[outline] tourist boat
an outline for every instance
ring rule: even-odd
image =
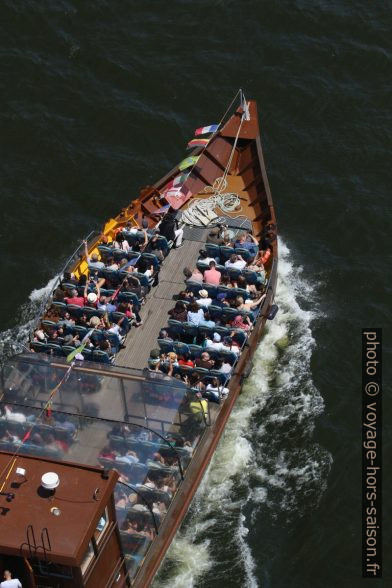
[[[252,368],[252,359],[267,320],[276,316],[275,294],[278,258],[275,215],[262,152],[256,104],[240,91],[219,124],[199,128],[190,144],[191,154],[154,185],[147,188],[114,218],[107,221],[100,233],[91,233],[72,256],[44,306],[27,351],[8,359],[2,370],[2,397],[0,427],[0,506],[2,510],[1,563],[21,579],[24,586],[122,586],[147,587],[151,583],[183,519],[214,452],[244,382]],[[239,252],[246,260],[251,248],[230,246],[245,229],[269,252],[264,272],[225,267],[233,281],[241,274],[263,297],[258,307],[238,311],[221,300],[246,294],[239,288],[184,281],[183,267],[206,269],[199,251],[216,260],[217,268]],[[100,279],[100,295],[112,297],[111,304],[132,301],[134,311],[141,302],[137,294],[124,290],[124,278],[136,275],[146,295],[140,310],[142,324],[130,328],[115,357],[92,343],[119,338],[115,327],[110,336],[100,330],[101,314],[126,330],[132,320],[132,313],[94,306],[95,295],[78,305],[69,301],[83,296],[83,276],[88,276],[85,293],[95,293]],[[216,326],[169,319],[168,314],[180,292],[185,289],[222,303],[210,305],[210,318]],[[202,341],[216,332],[215,342],[229,335],[237,341],[237,349],[209,348],[211,361],[222,355],[229,372],[191,366],[203,350]],[[165,238],[154,230],[175,215],[183,232],[183,243]],[[226,395],[204,398],[203,386],[216,376]],[[253,326],[247,330],[233,327],[228,320],[239,314]],[[179,354],[189,353],[191,365],[177,363]],[[125,235],[130,248],[123,249],[121,238],[112,245],[119,232]],[[140,268],[140,260],[153,272],[127,271],[131,267]],[[217,243],[217,225],[227,244]],[[158,249],[143,248],[155,237]],[[103,267],[97,266],[94,253],[101,257]],[[82,313],[86,315],[87,325],[80,324]],[[158,337],[165,326],[168,335]],[[175,352],[174,363],[166,360]],[[70,291],[79,288],[76,298]]]

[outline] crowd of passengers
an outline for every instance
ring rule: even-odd
[[[46,346],[46,350],[53,353],[61,347],[67,355],[71,349],[78,347],[87,331],[94,327],[95,330],[87,344],[85,353],[76,354],[76,360],[83,361],[85,354],[90,359],[95,359],[94,351],[99,351],[98,361],[111,362],[120,349],[125,348],[124,341],[131,326],[138,327],[142,325],[140,309],[151,286],[157,284],[160,263],[168,252],[169,243],[160,230],[152,232],[146,228],[130,225],[118,230],[111,242],[105,234],[101,239],[98,248],[100,252],[89,255],[86,241],[84,251],[88,266],[88,275],[84,274],[77,279],[71,272],[65,272],[60,284],[53,293],[52,305],[44,316],[44,321],[39,328],[35,330],[31,347],[32,351],[41,351],[41,346]],[[126,240],[127,230],[132,237],[132,245]],[[143,253],[153,254],[143,257]],[[126,295],[134,295],[131,299]]]
[[[75,439],[77,432],[77,427],[71,419],[65,415],[57,414],[49,419],[44,424],[35,411],[26,409],[16,408],[11,405],[4,405],[0,410],[0,441],[3,448],[8,444],[8,450],[14,450],[23,444],[25,450],[29,453],[57,457],[68,451],[69,448]]]
[[[152,510],[158,523],[165,514],[178,485],[179,478],[178,457],[185,468],[192,455],[193,449],[192,443],[179,433],[167,434],[164,440],[145,428],[124,424],[119,424],[114,426],[108,435],[108,443],[101,451],[98,458],[99,462],[106,467],[113,467],[120,473],[119,482],[125,483],[117,485],[115,496],[115,504],[117,511],[117,516],[121,531],[131,534],[140,534],[152,539],[155,534],[155,526],[150,515]],[[137,470],[133,466],[137,465],[146,467]],[[127,485],[131,484],[135,490],[131,491]],[[131,441],[132,449],[128,447]]]
[[[265,297],[266,271],[264,265],[272,254],[268,243],[265,250],[260,249],[259,242],[249,233],[240,230],[234,241],[228,239],[224,228],[217,227],[210,231],[205,250],[200,251],[200,256],[194,269],[184,268],[185,288],[178,295],[174,306],[169,312],[168,326],[161,330],[158,340],[159,348],[151,350],[148,362],[149,378],[153,375],[174,377],[184,382],[192,393],[187,402],[190,414],[194,416],[208,413],[208,402],[220,403],[228,394],[227,382],[256,319],[261,305]],[[219,246],[223,242],[230,252],[225,262]]]

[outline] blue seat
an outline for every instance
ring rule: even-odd
[[[205,368],[200,367],[196,367],[192,370],[195,372],[204,377],[204,376],[208,376],[209,372],[209,370]]]
[[[198,294],[198,291],[204,288],[204,284],[202,284],[198,282],[190,280],[188,280],[185,282],[188,290]]]
[[[205,283],[202,287],[203,288],[208,292],[210,298],[214,299],[217,295],[217,287],[218,286]]]
[[[120,281],[120,276],[118,271],[117,270],[109,269],[106,268],[102,270],[102,274],[105,279],[109,281],[113,284],[118,284]]]
[[[204,350],[202,346],[193,344],[190,344],[188,345],[190,354],[195,358],[200,356],[203,351]]]
[[[75,346],[68,345],[64,345],[60,348],[62,349],[62,354],[66,356],[68,356],[68,354],[75,350]]]
[[[126,253],[124,250],[116,248],[115,247],[112,251],[113,256],[115,261],[118,262],[122,260],[120,259],[128,259],[127,251]]]
[[[249,294],[247,290],[242,288],[232,288],[234,296],[241,296],[245,299],[249,298]]]
[[[193,372],[195,368],[187,365],[179,365],[178,371],[183,375],[188,375]]]
[[[98,247],[97,248],[102,258],[106,258],[111,256],[113,255],[113,251],[110,247],[103,245],[98,245]]]
[[[62,355],[62,348],[60,345],[52,343],[47,343],[45,352],[54,355],[58,356]]]
[[[183,322],[182,325],[182,330],[184,334],[191,338],[193,338],[197,336],[198,329],[197,325],[187,322]]]
[[[233,352],[224,350],[223,349],[220,353],[221,357],[225,359],[230,365],[234,365],[235,361],[236,362],[238,355]]]
[[[213,378],[217,378],[219,379],[221,384],[224,384],[228,378],[230,376],[217,370],[211,369],[213,370],[209,370],[209,373],[207,377],[212,379]]]
[[[82,314],[83,307],[73,304],[67,304],[67,310],[70,314],[72,316],[76,318],[79,318]]]
[[[57,323],[53,321],[44,319],[44,320],[41,321],[42,325],[48,329],[52,330],[56,330],[57,328]]]
[[[83,314],[86,314],[87,318],[89,319],[94,316],[100,317],[104,315],[105,311],[104,310],[86,306],[84,307],[83,308]]]
[[[180,321],[173,319],[168,319],[168,329],[172,332],[179,334],[183,332],[183,323]]]
[[[157,342],[159,346],[160,349],[165,353],[167,353],[173,351],[174,347],[173,342],[170,342],[164,339],[158,339]]]
[[[212,320],[219,319],[222,314],[222,308],[219,306],[214,305],[210,305],[208,308],[208,311]]]
[[[235,249],[231,247],[225,246],[220,246],[220,254],[222,262],[226,261],[234,252],[235,254]]]
[[[208,243],[205,244],[205,249],[207,253],[210,257],[216,258],[216,257],[220,258],[220,249],[219,245]]]
[[[37,353],[44,353],[46,350],[46,344],[42,342],[38,341],[33,341],[30,343],[30,347]]]
[[[92,360],[92,356],[93,352],[92,349],[88,348],[84,348],[86,349],[83,349],[82,354],[85,359],[85,360],[90,361]]]
[[[231,288],[228,287],[223,285],[221,285],[217,287],[217,294],[223,293],[227,295],[229,297],[231,289]]]
[[[237,247],[235,249],[235,253],[239,255],[246,261],[248,261],[250,258],[255,257],[257,251],[254,253],[245,248]]]
[[[138,308],[140,307],[140,301],[135,293],[129,292],[120,292],[118,296],[118,300],[127,302],[131,303]]]
[[[73,332],[78,334],[81,340],[86,334],[87,334],[88,330],[86,327],[78,325],[75,325],[73,328]]]
[[[242,273],[242,275],[246,280],[248,284],[256,284],[258,280],[258,273],[254,271],[250,270],[243,269],[241,273]]]
[[[174,349],[177,354],[180,354],[189,353],[189,348],[188,344],[178,341],[177,340],[174,344]]]
[[[95,361],[102,363],[112,363],[110,358],[108,354],[104,351],[100,350],[94,350],[92,354],[92,358],[94,362]]]
[[[146,252],[145,252],[141,254],[141,259],[145,259],[147,262],[152,264],[155,270],[156,269],[159,267],[159,261],[155,254]]]
[[[203,274],[206,269],[210,269],[208,267],[208,264],[206,264],[200,261],[197,261],[197,267]]]
[[[237,268],[228,268],[228,272],[231,279],[234,280],[238,278],[241,274],[241,270]]]
[[[131,246],[139,242],[143,242],[144,240],[144,233],[141,231],[137,231],[136,233],[123,231],[123,233],[130,246]]]
[[[165,255],[167,254],[170,248],[170,246],[165,236],[159,235],[156,240],[158,247],[162,250]]]
[[[65,290],[71,291],[76,288],[76,284],[64,282],[62,282],[61,285],[62,289]]]
[[[216,325],[213,331],[218,333],[223,337],[230,335],[231,330],[228,328],[224,326],[218,325]]]
[[[125,324],[129,324],[129,320],[125,313],[123,313],[119,311],[114,311],[110,313],[109,317],[111,322],[118,324],[118,323],[121,319],[125,319],[122,321],[122,325]]]
[[[247,338],[247,334],[243,329],[237,328],[232,328],[231,330],[233,333],[234,331],[236,336],[235,337],[238,342],[242,346],[244,342],[245,342]]]
[[[234,308],[227,307],[222,310],[222,316],[228,320],[233,320],[236,316],[241,315],[241,311],[238,310]]]
[[[131,275],[139,279],[139,281],[142,286],[149,287],[150,285],[150,283],[148,277],[142,273],[137,272],[133,272]]]
[[[52,304],[52,306],[58,310],[62,315],[66,312],[67,308],[67,307],[66,303],[59,301],[53,301]]]
[[[130,261],[134,259],[137,259],[141,256],[140,252],[129,250],[127,256],[128,260]]]
[[[208,336],[212,336],[214,332],[214,328],[208,327],[209,326],[198,325],[198,333],[203,336],[208,335]]]

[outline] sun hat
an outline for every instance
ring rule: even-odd
[[[167,355],[167,357],[173,361],[176,361],[177,360],[177,356],[175,352],[169,352]]]
[[[203,289],[199,291],[199,295],[203,298],[207,298],[208,296],[208,291],[204,289]]]
[[[87,297],[88,302],[93,303],[95,303],[97,300],[97,294],[92,292],[88,294]]]
[[[215,342],[219,342],[221,341],[221,337],[220,334],[215,332],[213,335],[213,341]]]

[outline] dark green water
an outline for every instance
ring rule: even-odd
[[[83,236],[136,197],[141,186],[153,182],[184,156],[185,146],[196,127],[217,122],[239,87],[258,102],[265,156],[282,240],[278,303],[281,309],[259,350],[254,372],[238,405],[208,475],[157,579],[156,586],[300,588],[364,587],[361,577],[360,384],[360,329],[364,326],[384,326],[384,360],[390,358],[390,278],[391,6],[382,2],[279,2],[249,1],[93,2],[3,1],[0,6],[2,107],[1,112],[1,175],[2,191],[0,325],[6,354],[16,338],[21,339],[43,288],[58,271]],[[390,520],[391,404],[386,390],[384,398],[384,580],[373,581],[373,586],[392,586]],[[284,338],[286,344],[280,351],[273,343]]]

